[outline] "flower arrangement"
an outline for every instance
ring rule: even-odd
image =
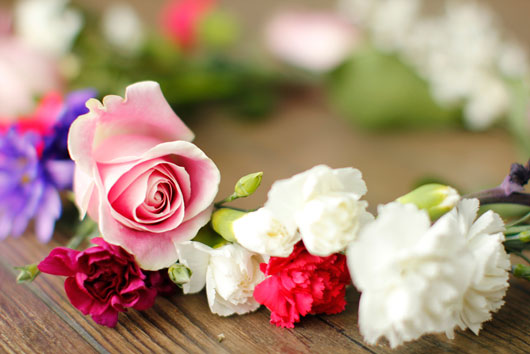
[[[243,315],[265,305],[271,312],[270,323],[279,327],[292,328],[307,315],[341,313],[347,305],[345,297],[346,287],[352,284],[362,293],[359,308],[359,327],[366,341],[372,345],[384,339],[394,348],[428,333],[446,333],[450,338],[456,328],[470,329],[476,334],[502,305],[510,274],[528,279],[530,265],[510,264],[509,252],[528,260],[524,253],[528,246],[528,214],[517,220],[503,219],[496,211],[482,210],[492,203],[530,204],[523,187],[530,178],[530,165],[513,164],[509,174],[499,187],[462,197],[452,187],[428,183],[379,208],[376,217],[367,210],[367,202],[361,199],[368,192],[360,171],[351,167],[335,169],[321,165],[273,184],[263,207],[251,211],[230,206],[231,201],[251,196],[261,184],[262,172],[250,174],[236,182],[233,194],[216,202],[220,173],[214,162],[190,141],[195,136],[172,110],[156,82],[139,82],[128,87],[124,98],[109,95],[101,102],[91,98],[69,128],[68,149],[74,163],[74,199],[82,217],[86,214],[97,224],[97,231],[77,233],[68,248],[55,248],[43,261],[21,268],[20,281],[32,281],[40,272],[65,277],[65,291],[73,306],[99,324],[113,327],[128,308],[141,311],[153,306],[156,297],[182,289],[184,295],[205,290],[210,311],[220,316]],[[80,251],[86,239],[94,245]]]
[[[368,344],[387,343],[393,348],[431,333],[444,333],[451,339],[456,330],[471,330],[476,335],[503,305],[511,276],[530,280],[530,259],[525,252],[530,246],[530,214],[525,210],[516,216],[490,204],[530,205],[530,195],[523,190],[530,178],[530,165],[513,164],[508,175],[498,187],[462,196],[452,186],[427,183],[386,204],[371,209],[364,197],[369,192],[360,170],[352,167],[334,168],[322,164],[272,184],[265,203],[248,210],[232,206],[233,201],[254,195],[264,177],[262,172],[251,173],[236,181],[232,195],[218,196],[221,174],[215,162],[193,143],[195,135],[175,112],[186,118],[206,105],[221,105],[250,116],[266,113],[273,105],[285,84],[309,85],[320,73],[336,106],[365,126],[378,127],[422,123],[446,124],[461,119],[468,129],[483,130],[504,116],[523,143],[527,144],[528,87],[526,55],[514,42],[501,40],[492,14],[476,4],[449,4],[441,17],[420,17],[420,0],[341,0],[341,15],[308,13],[284,14],[275,18],[265,32],[270,49],[287,62],[313,72],[310,80],[230,55],[240,26],[215,0],[170,0],[160,11],[159,28],[149,29],[132,7],[125,4],[109,5],[102,17],[62,0],[20,0],[11,15],[0,10],[0,234],[0,240],[21,235],[31,225],[39,242],[48,242],[59,227],[72,236],[66,247],[55,248],[40,262],[19,267],[18,282],[32,282],[40,273],[64,277],[65,294],[73,306],[101,326],[116,327],[122,311],[143,311],[153,306],[160,295],[205,293],[210,312],[220,316],[246,315],[264,306],[270,311],[270,325],[293,329],[309,315],[338,314],[347,307],[346,288],[354,286],[360,294],[357,326]],[[463,56],[462,46],[472,43],[474,49]],[[412,91],[412,101],[398,93]],[[385,101],[385,106],[370,100],[371,96]],[[464,26],[471,21],[479,34]],[[448,50],[440,60],[440,45]],[[112,95],[125,89],[124,97]]]

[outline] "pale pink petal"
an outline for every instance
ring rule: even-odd
[[[143,135],[117,135],[100,143],[94,150],[93,155],[94,160],[99,163],[111,163],[113,164],[134,161],[138,160],[139,155],[140,156],[150,149],[162,142],[164,142],[156,138]]]
[[[358,30],[348,22],[339,16],[330,12],[286,12],[275,16],[268,24],[265,32],[267,45],[271,52],[279,58],[289,63],[311,71],[320,72],[329,71],[341,63],[352,51],[358,42],[359,37]]]
[[[185,140],[189,141],[193,140],[194,136],[190,129],[184,124],[171,108],[165,99],[157,82],[145,81],[128,86],[124,99],[118,96],[108,96],[103,99],[103,106],[96,110],[99,116],[97,129],[94,142],[96,147],[107,139],[122,135],[142,135],[152,137],[161,141]]]
[[[75,198],[75,201],[80,213],[80,217],[83,218],[87,212],[89,208],[89,204],[94,193],[94,189],[95,185],[92,177],[86,173],[80,168],[76,166],[74,173],[73,189]]]
[[[68,138],[68,148],[71,158],[76,162],[76,170],[80,168],[86,173],[90,173],[94,165],[94,161],[92,157],[93,144],[94,136],[98,121],[98,115],[95,111],[101,104],[96,99],[91,99],[85,104],[90,111],[86,114],[76,118],[70,127]]]
[[[134,230],[123,225],[114,219],[110,214],[109,206],[103,202],[100,211],[100,229],[105,240],[112,244],[119,245],[127,251],[135,256],[136,260],[142,269],[149,270],[157,270],[168,267],[177,261],[178,257],[175,245],[181,242],[190,240],[195,237],[199,229],[207,223],[210,219],[212,208],[207,209],[192,219],[180,225],[177,229],[161,233],[152,233]]]

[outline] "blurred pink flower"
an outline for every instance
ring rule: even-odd
[[[12,28],[12,19],[9,13],[5,10],[0,7],[0,36],[7,35],[11,34]]]
[[[212,209],[212,202],[217,193],[220,174],[215,164],[200,149],[190,142],[195,136],[175,114],[165,99],[158,84],[154,82],[141,82],[127,87],[125,99],[117,96],[106,96],[102,102],[90,99],[87,103],[90,112],[76,119],[71,127],[68,139],[68,146],[72,158],[76,163],[74,190],[77,204],[83,213],[87,211],[92,218],[98,221],[103,238],[108,242],[122,247],[134,256],[141,267],[146,270],[156,270],[167,267],[176,262],[178,257],[175,245],[193,238],[201,227],[209,221]]]
[[[0,35],[0,123],[8,123],[17,120],[19,116],[28,114],[34,109],[35,103],[35,98],[49,91],[60,90],[62,83],[56,63],[43,55],[39,52],[28,47],[13,37]]]
[[[215,4],[217,0],[171,0],[166,3],[161,12],[161,25],[164,32],[183,49],[190,49],[197,43],[198,27],[200,22],[207,12],[210,11]]]
[[[353,50],[358,41],[359,34],[357,29],[350,23],[335,14],[326,12],[286,12],[277,15],[268,23],[265,32],[267,46],[274,55],[288,63],[314,72],[324,72],[332,69],[342,62]]]

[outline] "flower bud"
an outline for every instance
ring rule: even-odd
[[[171,281],[180,287],[181,286],[189,282],[191,278],[192,272],[189,268],[182,264],[176,263],[175,263],[168,268],[168,274]]]
[[[226,240],[230,242],[237,242],[235,236],[233,229],[233,222],[241,217],[247,213],[245,212],[228,208],[221,208],[213,213],[212,218],[212,226],[215,231],[219,234]]]
[[[530,280],[530,266],[526,266],[522,264],[519,264],[512,266],[512,273],[517,277],[526,278],[524,279]]]
[[[457,204],[460,199],[460,195],[454,188],[439,184],[427,184],[417,188],[405,195],[397,199],[397,201],[403,204],[411,203],[417,206],[418,208],[426,210],[433,221],[437,219],[452,209]]]
[[[253,194],[257,189],[261,183],[263,172],[257,172],[245,176],[240,178],[238,182],[236,183],[235,188],[235,194],[238,198],[247,197]]]
[[[37,267],[37,264],[32,264],[21,267],[15,267],[15,269],[20,271],[16,279],[17,283],[20,283],[31,282],[37,277],[40,272]]]

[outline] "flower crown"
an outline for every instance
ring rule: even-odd
[[[346,287],[352,284],[362,293],[358,311],[360,329],[367,343],[374,344],[385,338],[393,348],[428,333],[445,333],[452,338],[455,328],[470,329],[476,334],[501,306],[508,287],[509,274],[529,278],[530,267],[521,264],[510,266],[509,252],[528,260],[523,252],[529,244],[527,217],[505,224],[500,215],[490,210],[478,214],[479,206],[502,202],[528,205],[529,196],[522,191],[530,176],[530,167],[514,164],[509,174],[499,187],[463,197],[452,187],[436,184],[427,184],[379,208],[376,217],[367,211],[368,203],[361,198],[368,192],[361,171],[351,167],[335,169],[322,165],[274,183],[263,206],[251,211],[230,206],[231,201],[251,196],[261,184],[262,172],[252,173],[237,181],[233,194],[223,199],[217,197],[220,173],[214,162],[192,143],[195,134],[174,114],[156,82],[139,82],[128,87],[124,98],[109,95],[99,103],[90,92],[76,93],[60,106],[61,118],[52,126],[65,134],[45,138],[37,145],[31,133],[9,130],[0,147],[12,158],[1,163],[15,167],[14,179],[28,181],[20,187],[27,201],[24,212],[15,215],[7,233],[20,234],[33,216],[36,220],[37,234],[42,241],[48,240],[61,210],[57,191],[63,188],[64,171],[73,171],[73,198],[84,221],[68,247],[54,249],[42,262],[21,268],[19,281],[32,281],[40,272],[65,277],[65,291],[73,306],[99,324],[111,327],[116,325],[120,313],[130,308],[144,310],[152,306],[157,296],[173,292],[180,286],[184,294],[196,293],[205,288],[210,310],[219,316],[244,315],[264,305],[271,311],[270,322],[276,326],[292,328],[308,314],[335,314],[344,311]],[[77,250],[88,237],[93,245],[83,250]],[[30,162],[22,169],[15,163],[22,158]],[[75,166],[68,165],[65,142]],[[65,127],[71,124],[67,139]]]

